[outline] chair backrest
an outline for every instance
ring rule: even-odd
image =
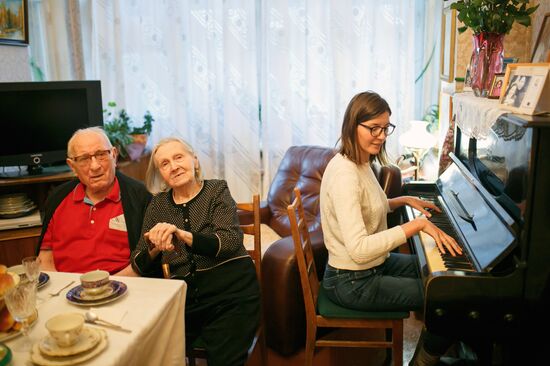
[[[316,314],[316,305],[319,292],[320,283],[318,278],[315,264],[313,251],[304,209],[302,204],[301,193],[299,188],[294,189],[295,198],[292,204],[288,205],[287,210],[295,249],[296,259],[298,265],[306,313],[307,323],[314,321]]]
[[[253,241],[254,245],[253,249],[248,249],[247,252],[253,259],[256,269],[256,273],[258,277],[258,280],[261,280],[261,237],[260,224],[261,226],[260,217],[260,198],[258,194],[255,194],[251,203],[237,203],[237,209],[240,210],[250,212],[252,213],[252,223],[245,224],[241,222],[240,227],[244,234],[253,235]]]
[[[314,231],[320,228],[319,201],[319,196],[321,180],[327,165],[336,152],[333,148],[315,146],[292,146],[286,152],[282,159],[270,186],[267,199],[267,203],[271,214],[268,225],[282,237],[290,236],[291,232],[287,214],[287,207],[292,201],[294,187],[298,187],[302,194],[304,210],[310,226],[310,230]]]

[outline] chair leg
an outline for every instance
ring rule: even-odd
[[[403,319],[393,320],[392,333],[392,350],[393,366],[403,366]]]
[[[305,359],[304,366],[312,366],[313,364],[314,352],[315,348],[316,336],[317,333],[315,325],[308,325],[307,327],[306,334],[305,355]]]
[[[195,358],[193,357],[188,357],[188,366],[194,366],[196,365]]]

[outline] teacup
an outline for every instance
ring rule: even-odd
[[[60,314],[53,317],[48,320],[45,325],[50,335],[60,347],[68,347],[74,345],[78,340],[78,338],[82,331],[85,320],[83,315],[75,313],[63,313],[65,314]]]
[[[109,272],[102,270],[96,270],[85,273],[80,276],[81,285],[85,293],[89,295],[98,295],[106,290],[110,282],[109,277]]]

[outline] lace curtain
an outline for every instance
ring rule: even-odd
[[[155,118],[151,144],[168,135],[180,135],[195,147],[207,178],[226,178],[235,200],[248,200],[256,191],[265,194],[282,156],[289,146],[309,144],[335,147],[345,106],[356,92],[370,89],[377,91],[387,99],[393,111],[392,120],[399,127],[388,141],[389,152],[396,157],[399,153],[398,134],[406,129],[406,121],[420,118],[425,107],[437,101],[438,64],[428,62],[436,44],[432,28],[439,12],[431,10],[440,6],[438,0],[324,1],[301,0],[152,1],[30,0],[31,50],[34,61],[42,70],[46,80],[77,79],[99,79],[102,83],[103,102],[114,101],[138,121],[147,109]],[[419,77],[426,64],[426,71]]]

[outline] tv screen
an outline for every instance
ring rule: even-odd
[[[30,174],[42,174],[48,171],[43,169],[64,162],[67,156],[67,142],[76,130],[92,126],[103,126],[101,91],[100,81],[55,81],[53,82],[30,82],[0,83],[0,125],[2,129],[3,140],[0,144],[0,166],[6,167],[23,166],[23,169],[9,170],[0,175],[12,177]]]

